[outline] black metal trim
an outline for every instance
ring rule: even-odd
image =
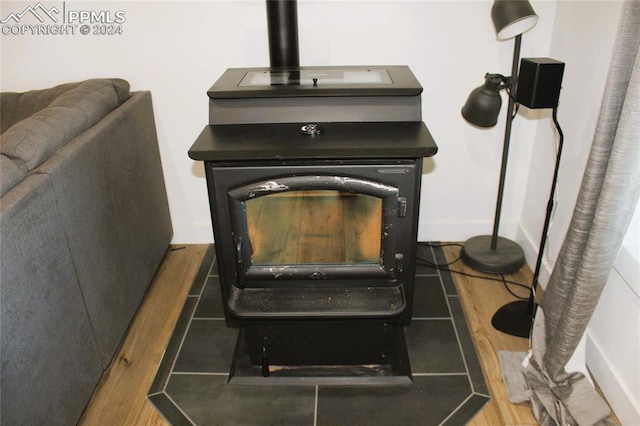
[[[248,284],[244,280],[297,280],[302,279],[323,280],[345,278],[395,278],[395,253],[395,234],[389,231],[395,228],[398,215],[398,188],[387,184],[348,176],[310,174],[293,176],[277,177],[236,187],[228,192],[232,224],[235,233],[237,252],[236,264],[243,278],[238,284]],[[381,252],[379,262],[375,264],[309,265],[254,265],[251,260],[251,246],[246,219],[246,201],[279,192],[302,191],[306,190],[335,190],[352,193],[369,195],[382,199]]]

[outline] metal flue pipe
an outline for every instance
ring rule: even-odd
[[[294,70],[299,68],[298,26],[297,19],[297,0],[266,0],[270,65],[271,69],[283,69]]]

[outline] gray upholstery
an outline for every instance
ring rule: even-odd
[[[57,210],[51,179],[43,174],[30,179],[17,190],[2,198],[1,251],[2,282],[0,288],[1,308],[1,407],[3,424],[64,424],[81,412],[103,369],[98,355],[96,343],[82,298],[80,287],[74,272],[72,256],[63,233],[59,232],[62,226]],[[82,395],[84,398],[68,397],[62,404],[61,395]]]
[[[73,424],[77,422],[104,370],[112,359],[170,242],[172,231],[158,147],[150,92],[129,93],[127,83],[122,80],[90,80],[52,88],[55,97],[45,91],[21,94],[2,95],[2,123],[6,112],[12,117],[24,117],[5,130],[0,139],[3,195],[0,201],[0,263],[1,317],[0,326],[1,390],[0,407],[3,424]]]
[[[1,133],[4,133],[9,127],[43,109],[47,106],[62,94],[79,86],[81,82],[63,84],[50,88],[38,90],[33,90],[25,93],[3,92],[1,97],[2,119],[2,123]]]
[[[25,179],[29,171],[24,163],[19,159],[10,157],[0,152],[0,197]]]
[[[6,128],[0,137],[0,152],[5,156],[23,165],[22,169],[33,170],[44,162],[56,151],[95,124],[124,101],[129,95],[129,85],[125,80],[114,79],[110,80],[89,80],[81,83],[62,85],[52,89],[22,94],[16,98],[15,94],[3,94],[2,98],[8,97],[11,101],[2,101],[3,113],[2,122],[4,127],[5,120],[10,127]],[[3,194],[12,187],[3,185]],[[7,109],[8,119],[4,119],[4,108]],[[12,174],[13,182],[15,178]]]

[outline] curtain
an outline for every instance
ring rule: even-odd
[[[584,333],[606,283],[623,241],[640,195],[640,0],[631,0],[625,2],[592,146],[570,225],[535,319],[530,353],[500,352],[499,357],[507,391],[512,402],[529,402],[538,421],[541,425],[568,424],[588,425],[601,423],[609,414],[608,408],[582,373],[566,373],[565,367]]]

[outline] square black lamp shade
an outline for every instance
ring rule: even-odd
[[[518,82],[518,88],[516,98],[516,102],[527,107],[532,109],[553,108],[557,107],[560,93],[565,63],[549,58],[522,58],[520,65],[520,72]]]

